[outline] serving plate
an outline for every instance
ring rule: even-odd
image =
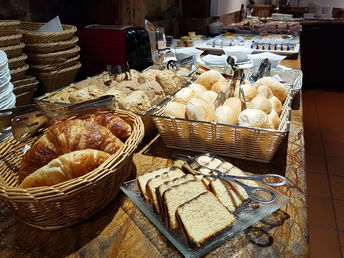
[[[272,203],[267,204],[263,203],[258,204],[247,201],[239,208],[234,213],[236,220],[234,224],[206,241],[200,248],[192,248],[190,247],[180,231],[170,231],[166,229],[165,225],[160,216],[155,213],[149,203],[145,201],[139,189],[138,184],[136,179],[124,183],[121,187],[121,190],[132,200],[141,211],[161,232],[185,257],[199,257],[209,252],[255,223],[264,218],[288,203],[290,199],[273,188],[264,186],[266,188],[268,188],[276,194],[277,199]]]

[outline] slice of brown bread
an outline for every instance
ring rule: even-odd
[[[169,230],[178,230],[178,225],[176,221],[175,214],[177,207],[187,201],[191,199],[199,194],[208,191],[204,185],[201,181],[195,179],[175,186],[173,186],[164,192],[162,197],[164,210],[165,218],[164,218],[166,226]]]
[[[137,181],[141,192],[146,200],[148,200],[148,197],[146,193],[146,185],[149,179],[153,178],[158,175],[160,175],[164,173],[169,171],[170,169],[169,167],[165,167],[163,168],[146,173],[137,177]]]
[[[191,247],[200,247],[206,240],[232,225],[235,221],[234,217],[218,200],[212,193],[208,191],[198,195],[178,207],[176,211],[176,219],[184,236],[189,243]]]
[[[165,215],[162,203],[162,197],[164,192],[171,187],[183,183],[184,183],[192,180],[196,178],[193,175],[189,174],[188,174],[181,177],[173,179],[173,180],[166,182],[165,182],[162,184],[157,188],[156,189],[156,194],[160,210],[160,214],[164,220]]]
[[[156,188],[158,187],[165,182],[169,181],[182,176],[185,175],[180,169],[176,168],[171,168],[169,171],[148,180],[147,184],[146,185],[146,192],[148,199],[149,203],[153,206],[153,210],[158,214],[160,214],[160,209],[158,201],[156,194]]]

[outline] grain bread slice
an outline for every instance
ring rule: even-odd
[[[174,186],[166,190],[163,194],[162,200],[164,211],[165,217],[164,219],[166,226],[169,230],[178,230],[178,225],[176,221],[175,214],[177,207],[185,202],[186,202],[199,194],[207,191],[207,189],[201,181],[196,179]]]
[[[150,179],[169,171],[170,169],[169,167],[165,167],[163,168],[146,173],[137,177],[138,184],[141,192],[146,200],[148,200],[148,197],[146,193],[146,185],[149,179]]]
[[[170,181],[166,182],[162,184],[157,188],[156,189],[156,194],[160,210],[160,214],[162,217],[163,220],[165,216],[163,207],[162,202],[162,197],[164,192],[168,189],[173,186],[179,185],[179,184],[187,182],[195,179],[195,177],[194,176],[190,174],[186,174],[186,175],[174,179]]]
[[[218,200],[212,193],[208,191],[198,195],[178,207],[176,211],[176,219],[181,230],[184,236],[189,243],[191,247],[200,247],[206,240],[232,225],[235,221],[234,217]]]
[[[160,209],[158,201],[156,194],[156,188],[158,187],[165,182],[169,181],[182,176],[185,175],[182,170],[181,170],[177,168],[171,168],[169,171],[148,180],[147,184],[146,185],[146,192],[148,199],[149,203],[153,206],[153,210],[158,214],[160,214]]]

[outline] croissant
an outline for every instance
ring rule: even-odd
[[[115,114],[109,113],[100,113],[96,114],[89,114],[81,117],[78,119],[86,120],[84,121],[96,122],[107,128],[116,136],[121,139],[125,139],[129,137],[131,135],[132,131],[131,126],[124,120]]]
[[[95,150],[89,149],[81,150],[75,151],[62,155],[55,159],[54,159],[47,164],[25,178],[19,187],[23,188],[43,186],[49,186],[66,181],[70,179],[79,177],[93,170],[103,163],[106,159],[110,157],[110,154],[102,151]]]
[[[47,164],[52,160],[62,155],[76,150],[93,149],[104,151],[110,154],[114,154],[124,143],[114,135],[112,133],[109,129],[97,123],[94,123],[77,119],[72,120],[66,120],[49,127],[46,131],[32,146],[24,155],[21,164],[18,181],[21,183],[25,177]]]

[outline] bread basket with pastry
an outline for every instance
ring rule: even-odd
[[[69,85],[61,89],[42,95],[34,100],[42,109],[50,108],[56,106],[75,104],[80,102],[97,98],[104,95],[113,95],[116,99],[116,108],[130,111],[141,117],[145,128],[145,136],[148,136],[154,129],[154,124],[149,114],[153,106],[157,104],[161,101],[168,95],[178,90],[182,85],[183,80],[173,71],[169,70],[147,69],[143,72],[139,72],[133,69],[124,69],[120,68],[117,72],[109,71],[103,73]]]
[[[289,131],[290,114],[292,97],[291,88],[273,80],[265,82],[266,78],[251,84],[246,78],[240,86],[238,81],[233,84],[233,89],[223,105],[215,108],[214,103],[220,91],[226,92],[232,84],[223,78],[221,74],[213,69],[201,74],[195,82],[177,92],[158,105],[156,109],[150,114],[165,144],[171,148],[189,150],[199,152],[211,152],[219,155],[267,163],[271,161],[280,144]]]
[[[70,226],[93,215],[108,204],[117,194],[122,184],[129,176],[132,166],[132,155],[137,146],[142,141],[144,131],[141,119],[131,112],[113,109],[111,104],[97,105],[97,103],[87,103],[88,105],[80,105],[73,109],[71,107],[45,112],[34,110],[30,113],[18,115],[12,118],[12,125],[13,135],[0,145],[0,197],[17,217],[28,225],[45,230],[54,230]],[[16,112],[13,110],[7,110],[8,114]],[[35,132],[39,135],[27,137]]]

